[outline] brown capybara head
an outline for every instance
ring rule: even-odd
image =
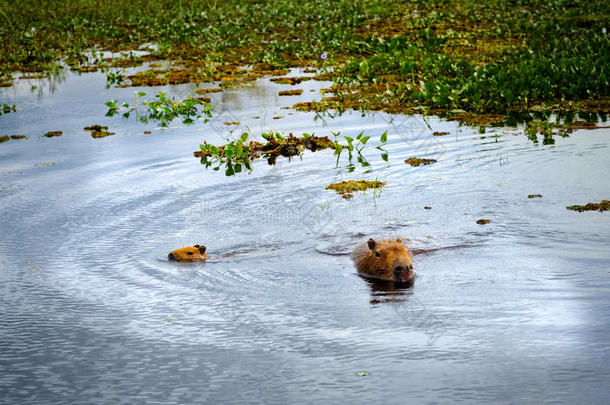
[[[393,281],[399,283],[412,283],[414,279],[415,274],[411,257],[401,238],[393,239],[387,239],[376,241],[371,238],[368,242],[357,247],[353,253],[352,258],[357,266],[358,272],[366,276],[380,279]]]
[[[173,261],[185,262],[198,261],[203,261],[207,260],[209,256],[205,253],[206,251],[206,247],[202,245],[195,245],[191,247],[186,247],[174,250],[168,254],[168,260]]]

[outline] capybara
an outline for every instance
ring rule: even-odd
[[[352,259],[356,265],[358,272],[364,276],[391,281],[398,283],[412,283],[414,279],[415,274],[411,257],[401,238],[393,239],[385,239],[377,241],[370,238],[366,244],[359,245],[352,254]]]
[[[202,245],[195,245],[191,247],[186,247],[174,250],[168,254],[168,260],[183,262],[204,261],[210,257],[206,253],[206,247]]]

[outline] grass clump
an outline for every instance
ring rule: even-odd
[[[10,139],[8,135],[3,135],[5,136],[0,136],[0,143],[3,143],[9,141],[9,139]]]

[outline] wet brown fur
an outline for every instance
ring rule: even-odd
[[[202,245],[195,245],[191,247],[186,247],[174,250],[168,254],[168,260],[172,260],[182,262],[205,261],[210,257],[206,253],[206,247]]]
[[[356,265],[358,272],[365,276],[397,282],[412,282],[415,274],[413,270],[413,266],[412,259],[407,248],[403,243],[401,238],[393,239],[387,239],[376,241],[371,238],[368,242],[360,245],[356,248],[352,254],[352,259]]]

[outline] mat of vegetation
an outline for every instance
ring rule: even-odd
[[[326,107],[446,114],[470,122],[472,117],[469,113],[506,115],[513,111],[591,112],[605,114],[610,110],[610,38],[607,32],[610,19],[610,2],[603,0],[524,0],[507,2],[502,0],[428,0],[400,1],[378,0],[281,0],[261,1],[157,0],[108,1],[80,0],[0,0],[0,76],[2,85],[10,85],[10,74],[16,71],[50,71],[62,60],[75,69],[91,63],[85,52],[90,49],[127,50],[154,43],[152,58],[190,61],[196,64],[264,65],[275,68],[294,66],[323,67],[335,81],[335,94]],[[314,103],[316,109],[325,108],[326,103]]]
[[[354,192],[359,191],[365,191],[369,189],[381,189],[387,183],[380,181],[352,180],[333,183],[326,187],[326,190],[334,190],[345,199],[350,199],[354,197]]]

